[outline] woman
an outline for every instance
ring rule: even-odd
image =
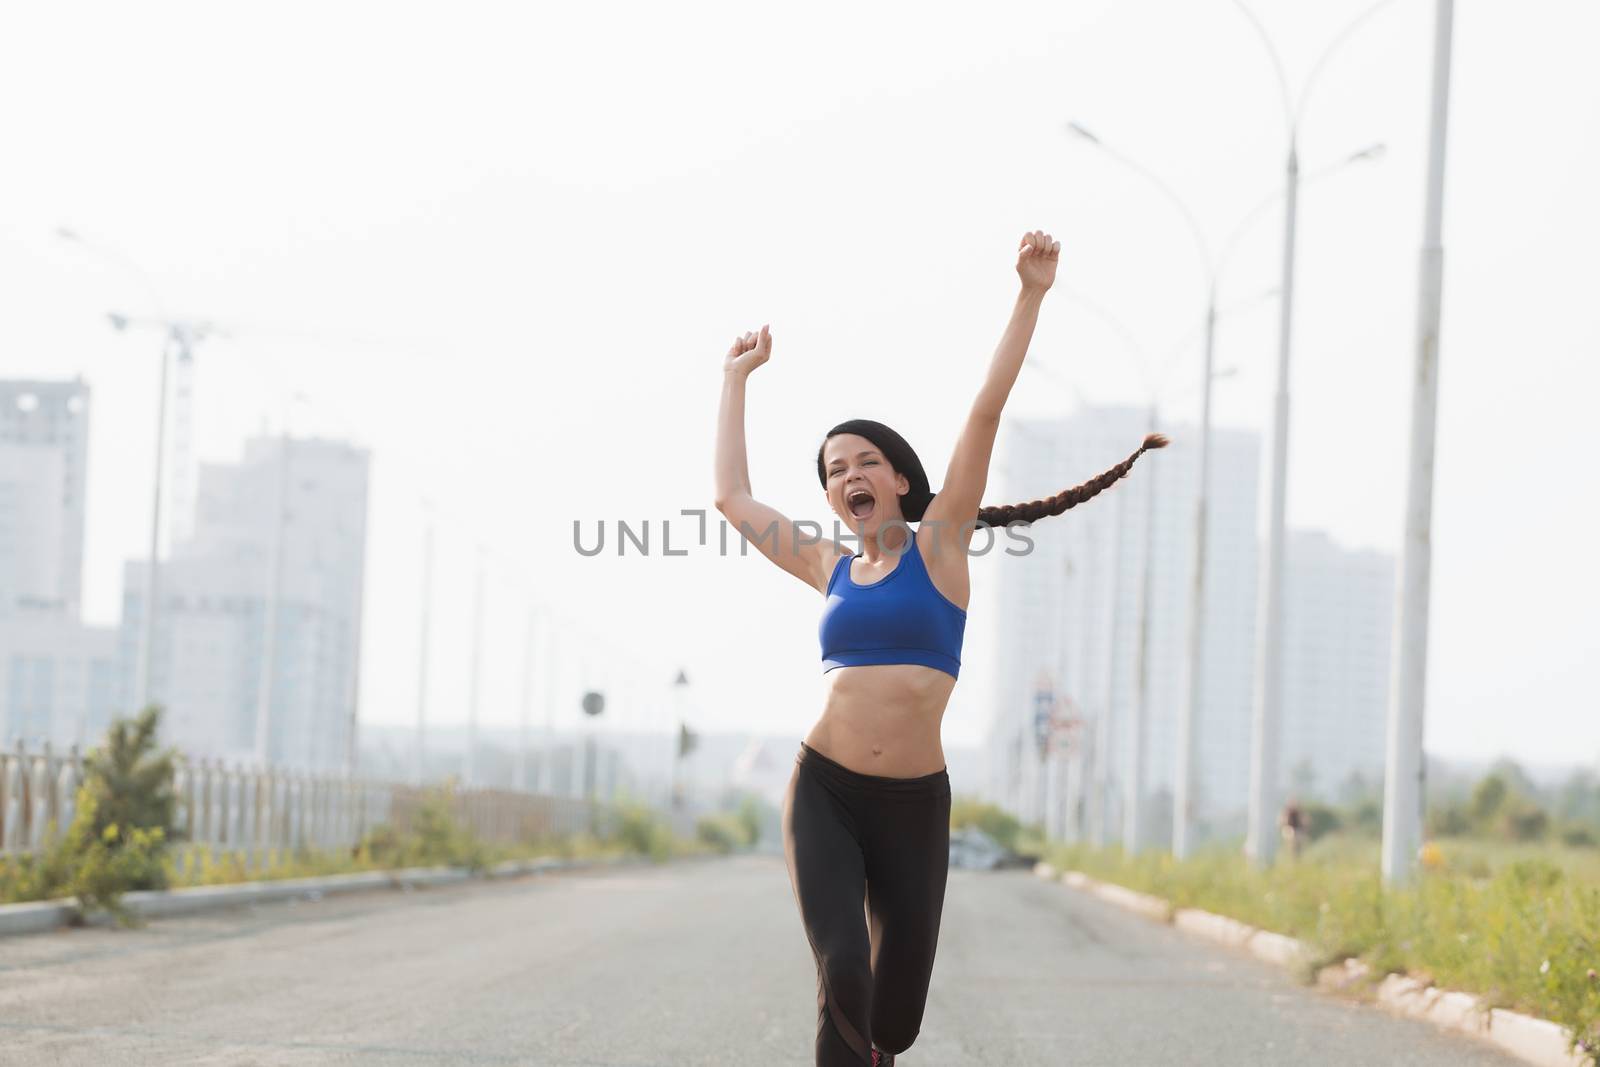
[[[768,328],[737,338],[726,356],[717,445],[717,507],[775,563],[827,597],[820,631],[824,669],[832,681],[822,714],[802,744],[784,802],[782,825],[789,875],[818,968],[818,1014],[814,1061],[820,1067],[891,1064],[919,1032],[932,970],[948,870],[950,786],[940,741],[940,723],[958,675],[969,593],[968,547],[978,524],[1030,523],[1088,499],[1125,475],[1143,450],[1165,446],[1167,439],[1152,433],[1132,456],[1088,483],[1030,504],[979,509],[1000,416],[1022,364],[1044,296],[1055,280],[1060,245],[1038,230],[1023,236],[1016,266],[1022,285],[1011,317],[953,453],[941,491],[933,495],[919,459],[902,437],[881,423],[856,419],[830,429],[818,453],[817,470],[830,508],[854,531],[863,551],[847,555],[836,543],[802,538],[790,520],[752,496],[746,462],[743,397],[747,375],[771,356]]]

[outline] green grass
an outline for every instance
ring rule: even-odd
[[[102,874],[103,862],[85,872],[80,849],[55,847],[38,857],[25,855],[0,858],[0,904],[67,897],[86,888],[101,890],[94,903],[114,907],[119,892],[152,886],[184,887],[270,881],[421,866],[464,866],[479,872],[504,862],[550,857],[577,860],[595,860],[637,855],[659,862],[678,857],[720,854],[745,842],[744,824],[735,816],[728,816],[741,838],[735,842],[683,837],[673,832],[661,816],[640,804],[619,806],[613,834],[605,837],[579,833],[506,844],[483,843],[448,815],[441,800],[426,804],[414,832],[402,839],[381,826],[355,848],[324,851],[306,849],[274,851],[260,867],[252,868],[242,853],[181,844],[145,849],[138,853],[140,881],[135,881],[115,869]]]
[[[1367,962],[1376,976],[1397,971],[1429,976],[1440,986],[1476,993],[1487,1007],[1510,1008],[1559,1022],[1593,1045],[1600,1045],[1600,980],[1592,969],[1600,965],[1600,864],[1591,850],[1446,840],[1413,886],[1397,890],[1382,885],[1376,841],[1336,836],[1319,841],[1297,862],[1282,860],[1269,870],[1255,870],[1235,848],[1209,850],[1181,863],[1158,852],[1129,857],[1119,850],[1057,845],[1047,847],[1045,858],[1054,865],[1166,898],[1178,906],[1200,908],[1299,939],[1313,950],[1312,968],[1354,956]]]

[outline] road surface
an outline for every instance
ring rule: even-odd
[[[755,856],[548,874],[512,881],[347,896],[154,922],[142,930],[84,929],[0,940],[0,1065],[91,1065],[525,1064],[540,1067],[666,1067],[672,1065],[808,1067],[816,1017],[815,970],[780,856]],[[1471,1040],[1301,987],[1282,972],[1017,870],[991,873],[952,870],[927,1012],[918,1042],[900,1060],[908,1067],[1040,1065],[1507,1065],[1517,1062]]]

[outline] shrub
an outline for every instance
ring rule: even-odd
[[[1582,824],[1568,824],[1561,830],[1560,837],[1562,843],[1570,847],[1579,848],[1590,848],[1595,847],[1597,840],[1595,833],[1590,827]]]
[[[103,745],[89,752],[84,761],[84,785],[94,793],[97,812],[92,830],[97,838],[111,827],[159,830],[168,842],[176,838],[176,797],[173,786],[175,753],[170,749],[156,751],[161,708],[151,705],[132,720],[118,719],[109,726]],[[130,887],[145,889],[163,888],[165,879],[151,875],[152,884]]]
[[[79,790],[78,808],[71,828],[59,847],[65,851],[72,869],[69,886],[83,911],[101,909],[111,912],[121,925],[134,925],[135,917],[121,902],[122,892],[138,889],[164,888],[167,883],[164,859],[165,831],[160,827],[123,827],[109,822],[96,834],[94,827],[104,821],[100,809],[101,798],[92,788]]]
[[[643,803],[618,804],[616,829],[613,837],[631,852],[647,856],[658,862],[670,858],[674,849],[674,836],[671,829],[660,815]]]
[[[745,795],[739,806],[737,815],[745,830],[746,844],[751,847],[758,843],[761,837],[763,808],[761,803],[755,796]]]
[[[748,846],[751,842],[748,829],[738,816],[726,813],[717,813],[701,817],[696,823],[696,838],[720,852],[729,853]]]
[[[1468,811],[1456,804],[1445,804],[1428,810],[1426,827],[1430,837],[1453,837],[1464,836],[1472,831],[1472,820]]]
[[[1486,824],[1498,813],[1508,796],[1508,787],[1503,777],[1497,774],[1491,774],[1480,780],[1473,790],[1470,806],[1473,818],[1480,824]]]
[[[1338,812],[1324,804],[1307,804],[1304,809],[1308,840],[1315,841],[1340,829],[1343,824]]]
[[[1549,824],[1549,818],[1545,811],[1526,800],[1521,800],[1507,809],[1500,816],[1501,835],[1512,841],[1532,841],[1542,839],[1546,834]]]
[[[357,857],[365,857],[382,867],[426,866],[460,866],[476,872],[484,870],[489,863],[489,850],[470,828],[454,817],[451,788],[447,785],[429,791],[416,810],[408,835],[401,835],[391,826],[386,824],[374,827],[354,850]]]
[[[103,745],[91,751],[84,761],[84,779],[76,794],[74,819],[62,834],[50,827],[51,842],[40,855],[19,857],[0,867],[0,898],[20,901],[75,897],[80,911],[106,909],[125,925],[135,918],[120,902],[122,892],[164,888],[169,884],[165,850],[174,833],[176,799],[173,790],[173,752],[155,750],[161,710],[151,705],[133,719],[118,719],[109,728]]]
[[[415,842],[415,862],[425,865],[462,866],[479,872],[487,866],[487,851],[472,830],[454,817],[451,806],[451,794],[447,786],[430,792],[416,814],[413,827]]]
[[[1018,842],[1023,833],[1023,824],[1014,816],[995,805],[967,797],[961,797],[952,802],[950,822],[952,830],[974,825],[1009,850],[1018,851]]]

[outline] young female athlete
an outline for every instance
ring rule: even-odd
[[[788,518],[753,497],[746,463],[744,401],[746,376],[771,356],[769,328],[737,338],[726,356],[716,454],[717,506],[770,560],[826,596],[820,631],[824,672],[832,678],[822,715],[801,745],[781,816],[790,879],[818,969],[817,1067],[891,1064],[919,1033],[933,965],[947,877],[951,792],[940,741],[940,722],[957,678],[969,597],[968,549],[977,525],[1002,526],[1059,514],[1122,479],[1144,450],[1163,447],[1167,439],[1154,433],[1126,460],[1085,484],[1027,504],[979,508],[1002,410],[1021,368],[1044,296],[1055,279],[1060,247],[1048,234],[1036,230],[1023,236],[1016,266],[1022,290],[956,446],[941,489],[935,496],[916,454],[900,435],[874,420],[851,420],[830,429],[817,455],[817,472],[832,511],[856,534],[863,551],[848,555],[834,542],[803,538]]]

